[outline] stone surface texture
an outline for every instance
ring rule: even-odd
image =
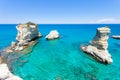
[[[91,40],[88,46],[82,45],[81,47],[82,51],[90,55],[97,60],[103,63],[108,64],[112,63],[113,61],[110,54],[109,53],[107,49],[108,47],[108,41],[107,41],[109,37],[110,29],[109,27],[100,27],[102,28],[97,28],[97,31],[95,36],[92,41]]]
[[[56,39],[60,37],[59,32],[56,30],[51,30],[49,34],[45,37],[47,40],[51,40]]]

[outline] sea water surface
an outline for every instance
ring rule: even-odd
[[[23,56],[9,64],[12,64],[12,72],[16,75],[20,76],[24,80],[120,80],[120,40],[109,38],[108,43],[109,41],[109,49],[108,47],[109,52],[112,56],[113,60],[113,63],[109,65],[105,65],[97,62],[87,55],[83,53],[80,49],[80,45],[83,44],[88,44],[90,40],[92,40],[96,33],[96,29],[97,27],[108,26],[111,28],[111,32],[110,36],[113,35],[120,35],[120,24],[40,24],[39,26],[39,30],[43,35],[43,37],[39,39],[39,41],[34,47],[32,52]],[[16,24],[9,24],[11,25],[5,24],[1,24],[0,27],[0,49],[4,49],[6,47],[10,45],[11,41],[15,41],[16,35],[17,35]],[[45,37],[50,31],[51,30],[52,30],[55,29],[60,33],[61,37],[62,38],[54,40],[48,41],[45,38]]]

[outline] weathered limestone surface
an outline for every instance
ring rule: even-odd
[[[1,64],[0,65],[0,80],[23,80],[23,79],[15,75],[14,75],[10,72],[8,67],[7,64],[3,63]]]
[[[82,45],[81,48],[83,51],[84,52],[90,55],[97,60],[103,63],[108,64],[112,63],[113,61],[110,54],[109,53],[107,49],[108,47],[108,42],[107,41],[109,37],[110,29],[111,28],[105,27],[100,27],[102,28],[97,28],[97,32],[95,36],[88,46]]]
[[[29,22],[25,24],[20,24],[16,27],[18,31],[18,35],[17,35],[16,39],[19,43],[21,45],[26,45],[26,43],[35,39],[42,36],[39,32],[37,24],[36,24]]]
[[[29,22],[25,24],[20,24],[16,27],[18,31],[18,33],[16,37],[17,42],[12,42],[10,47],[9,47],[6,49],[4,50],[8,53],[11,53],[17,51],[21,51],[30,46],[33,44],[36,44],[38,38],[43,36],[41,34],[41,32],[40,34],[38,28],[37,24],[31,23],[33,22]]]
[[[59,32],[56,30],[51,30],[49,34],[45,37],[47,40],[51,40],[56,39],[60,37]]]

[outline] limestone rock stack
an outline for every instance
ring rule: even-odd
[[[102,50],[106,50],[108,47],[108,42],[107,41],[109,37],[108,33],[109,34],[110,33],[110,29],[107,27],[103,27],[101,28],[97,28],[97,32],[94,38],[90,43],[90,45],[96,47],[98,49]]]
[[[36,43],[38,38],[42,36],[38,29],[38,25],[31,22],[29,22],[25,24],[20,24],[16,27],[18,31],[18,33],[16,37],[17,42],[12,42],[10,47],[6,49],[7,50],[5,51],[10,53],[11,52],[24,50],[25,48],[31,45]]]
[[[110,29],[109,27],[100,27],[102,28],[97,28],[97,31],[95,36],[88,46],[82,45],[81,48],[83,51],[84,52],[90,55],[97,60],[103,63],[108,64],[112,63],[113,61],[110,54],[109,53],[107,49],[108,47],[108,41],[107,41],[109,37]]]
[[[37,24],[31,23],[33,22],[29,22],[25,24],[20,24],[16,27],[18,31],[18,35],[17,35],[16,39],[19,43],[20,44],[26,44],[24,43],[29,42],[36,39],[37,38],[42,36],[39,32]]]

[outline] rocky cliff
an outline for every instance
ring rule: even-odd
[[[81,48],[84,52],[90,55],[97,60],[103,63],[108,64],[109,64],[113,62],[111,56],[108,51],[107,49],[108,47],[108,42],[107,41],[109,37],[110,29],[111,28],[105,27],[100,27],[102,28],[97,28],[97,31],[95,36],[88,46],[82,45]]]

